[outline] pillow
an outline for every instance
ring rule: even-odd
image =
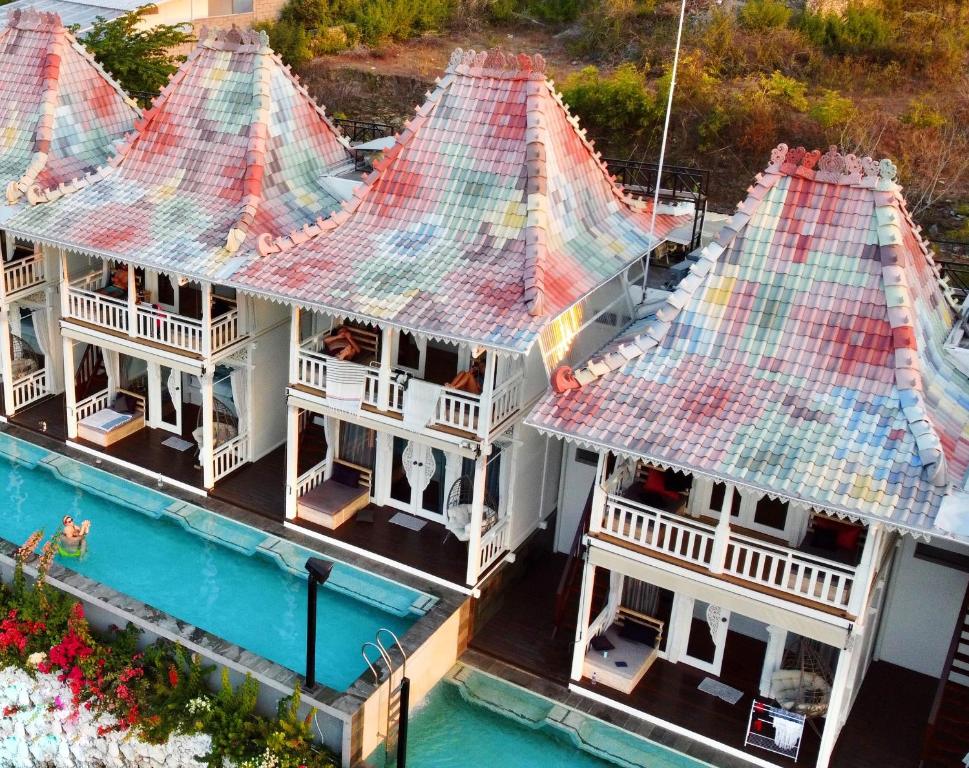
[[[603,652],[611,650],[615,647],[605,635],[599,635],[592,638],[590,644],[593,650],[600,652]]]
[[[852,525],[842,525],[836,534],[836,542],[837,548],[843,550],[851,552],[856,550],[859,542],[861,531],[860,527]]]
[[[652,627],[632,620],[626,619],[623,623],[619,632],[619,636],[630,641],[645,644],[655,648],[659,631]]]
[[[359,487],[360,475],[360,471],[340,463],[334,462],[331,477],[333,481],[342,485],[354,488]]]
[[[133,399],[125,393],[118,393],[112,406],[112,410],[120,414],[133,414],[135,411],[135,405]]]
[[[822,550],[833,551],[837,549],[838,532],[826,525],[816,525],[812,533],[811,542],[811,546]]]

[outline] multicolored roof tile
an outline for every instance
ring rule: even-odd
[[[516,352],[527,351],[541,328],[587,293],[648,252],[687,216],[658,215],[655,234],[651,237],[649,207],[624,196],[545,76],[543,58],[457,50],[438,85],[342,212],[286,237],[262,236],[259,242],[262,258],[234,276],[239,288],[374,322],[385,322],[427,334],[479,343]]]
[[[969,381],[953,365],[942,348],[955,317],[954,304],[926,247],[908,213],[891,162],[840,154],[834,147],[824,154],[780,146],[727,226],[653,318],[636,324],[580,370],[555,375],[557,386],[530,414],[527,422],[545,432],[710,477],[731,481],[845,515],[886,521],[901,529],[932,532],[940,503],[950,488],[962,490],[969,465]]]
[[[200,279],[225,277],[255,254],[256,235],[266,232],[281,235],[334,210],[340,204],[323,177],[352,169],[352,154],[345,141],[270,47],[265,33],[234,30],[203,33],[197,46],[136,125],[134,132],[107,166],[64,189],[32,189],[30,199],[35,205],[9,222],[10,230],[36,240],[53,242],[74,249]]]
[[[32,185],[57,186],[88,173],[107,160],[113,150],[113,145],[130,130],[138,114],[137,107],[67,30],[57,15],[27,9],[8,13],[6,26],[0,29],[0,186],[9,205],[19,203]]]

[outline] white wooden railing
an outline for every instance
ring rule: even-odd
[[[238,309],[233,309],[212,320],[211,333],[211,348],[213,353],[218,352],[234,343],[240,338],[239,315]]]
[[[297,478],[296,489],[296,497],[298,498],[320,485],[324,480],[327,469],[329,464],[328,460],[324,460]]]
[[[508,517],[504,517],[481,537],[479,552],[479,575],[501,557],[509,548],[510,522]]]
[[[5,294],[8,298],[13,294],[40,284],[45,281],[44,260],[42,253],[6,263],[3,269]]]
[[[840,609],[847,609],[856,569],[854,567],[739,534],[730,533],[724,567],[724,573]]]
[[[49,394],[46,367],[29,374],[13,382],[13,406],[15,410],[19,409]]]
[[[248,433],[243,433],[217,446],[213,453],[213,475],[215,482],[224,477],[248,461],[249,443]]]
[[[67,311],[68,317],[116,332],[127,333],[129,326],[129,315],[127,302],[100,294],[90,289],[91,281],[89,277],[70,285],[68,289]]]
[[[842,610],[847,610],[857,568],[833,561],[732,531],[727,535],[723,567],[713,561],[717,527],[683,515],[659,510],[623,497],[613,492],[607,492],[602,514],[593,514],[590,525],[590,534],[602,533],[646,549],[764,587],[780,591]],[[607,491],[617,490],[607,483]]]
[[[335,359],[323,353],[311,349],[312,341],[299,350],[297,364],[297,383],[324,392],[326,388],[326,373],[327,365]],[[377,368],[360,365],[364,372],[365,377],[362,403],[375,407],[378,405],[379,373]],[[391,382],[391,405],[400,400],[400,388],[395,382]],[[359,365],[348,361],[346,365]]]
[[[521,408],[522,390],[524,377],[519,373],[497,386],[492,397],[492,411],[489,429],[493,430],[512,416]]]
[[[75,408],[75,420],[78,422],[101,410],[109,406],[109,390],[105,389],[86,398],[76,403]]]
[[[202,350],[202,321],[171,313],[156,308],[151,305],[142,303],[136,306],[136,316],[137,320],[136,333],[141,338],[196,354],[200,354]]]
[[[440,395],[435,415],[434,424],[449,427],[468,432],[476,432],[480,415],[480,396],[445,386]]]
[[[600,532],[651,550],[706,567],[710,564],[715,532],[714,527],[696,520],[660,510],[611,494],[606,497],[604,510],[600,516],[593,516],[590,529],[592,533]]]

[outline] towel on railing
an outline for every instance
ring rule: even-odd
[[[416,378],[411,378],[404,393],[403,406],[403,425],[411,429],[423,429],[435,418],[439,399],[443,390],[442,386],[424,381]]]
[[[367,368],[363,366],[342,360],[328,359],[326,365],[326,373],[325,392],[327,405],[340,410],[351,412],[359,412],[365,393]]]
[[[787,751],[792,750],[796,748],[802,735],[803,729],[803,722],[790,720],[781,716],[775,716],[773,719],[774,734],[774,743],[780,749]]]

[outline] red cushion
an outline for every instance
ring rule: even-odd
[[[666,488],[664,475],[660,471],[650,468],[643,484],[643,490],[648,493],[654,493],[671,500],[679,498],[679,494]]]
[[[842,525],[837,533],[836,542],[838,548],[847,551],[853,551],[857,548],[862,528],[858,526],[852,525]]]

